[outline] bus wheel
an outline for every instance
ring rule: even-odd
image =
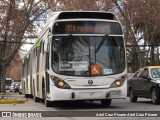
[[[130,102],[137,102],[137,98],[134,94],[132,87],[129,92]]]
[[[39,102],[39,98],[34,95],[33,98],[35,102]]]
[[[46,94],[45,87],[43,87],[43,92],[42,90],[43,95],[44,103],[46,107],[50,107],[53,106],[53,102],[50,101],[46,99]]]
[[[103,99],[105,100],[101,100],[101,105],[105,107],[110,106],[112,101],[111,99]]]
[[[46,107],[50,107],[54,105],[51,103],[54,103],[45,99],[44,102]]]
[[[27,94],[24,95],[25,98],[29,98],[29,95]]]
[[[40,100],[37,96],[36,98],[35,89],[34,92],[33,98],[35,102],[39,102]]]

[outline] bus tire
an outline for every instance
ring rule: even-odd
[[[27,94],[24,95],[25,98],[29,98],[29,95]]]
[[[103,99],[105,100],[101,100],[101,105],[105,107],[110,106],[112,101],[112,99]]]
[[[53,106],[53,102],[51,101],[49,101],[45,99],[44,102],[46,107],[52,107]]]
[[[40,100],[37,96],[36,98],[35,90],[34,88],[34,95],[33,96],[34,102],[39,102]]]
[[[42,91],[44,103],[46,107],[50,107],[54,105],[53,102],[46,99],[46,91],[44,83],[43,86]]]
[[[33,98],[35,102],[39,102],[40,101],[39,98],[34,95]]]

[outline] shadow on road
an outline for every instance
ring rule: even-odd
[[[135,104],[142,104],[142,102],[144,106],[144,104],[149,105],[155,105],[151,103],[153,102],[149,99],[147,99],[143,100],[143,97],[142,99],[141,98],[139,102],[139,99],[136,103],[135,101]]]
[[[117,106],[112,106],[112,103],[111,106],[104,107],[99,103],[101,102],[96,101],[98,102],[90,102],[86,101],[88,102],[84,101],[86,102],[82,101],[64,101],[66,102],[62,101],[64,102],[60,101],[62,102],[55,102],[57,103],[53,106],[57,108],[55,109],[64,110],[71,110],[75,109],[73,110],[79,109],[77,110],[84,109],[82,110],[87,109],[87,110],[89,109],[93,110],[91,109],[97,109],[95,110],[105,108],[107,111],[107,109],[111,110],[113,107],[113,109],[117,108],[121,108]]]

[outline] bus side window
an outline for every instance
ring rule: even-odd
[[[44,55],[44,41],[42,45],[43,46],[42,48],[42,52]]]
[[[43,49],[43,42],[42,44],[43,40],[41,40],[40,45],[40,53],[42,53],[42,49],[43,51],[42,47]]]
[[[47,46],[46,59],[46,69],[49,69],[49,43]]]

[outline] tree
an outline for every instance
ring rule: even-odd
[[[116,6],[120,6],[116,8],[119,10],[120,15],[122,19],[121,20],[124,26],[125,26],[124,30],[126,42],[128,44],[133,45],[133,46],[129,48],[130,47],[127,48],[128,54],[128,59],[134,71],[143,66],[148,65],[158,65],[159,63],[159,49],[155,47],[158,45],[159,45],[160,27],[160,22],[159,24],[160,18],[160,2],[157,2],[157,0],[126,0],[128,1],[113,0],[113,2]],[[138,47],[138,46],[140,44],[144,46]],[[157,52],[158,52],[158,54],[154,54]],[[145,46],[150,45],[147,47]],[[122,4],[122,6],[119,5]]]
[[[59,0],[58,2],[59,6],[58,10],[63,10],[61,11],[66,10],[88,10],[95,11],[104,10],[108,10],[112,8],[111,3],[112,3],[111,0],[68,0],[70,1],[66,0]]]
[[[34,28],[33,22],[39,18],[41,14],[45,13],[49,8],[48,3],[47,4],[46,0],[38,0],[40,1],[34,0],[2,0],[4,1],[0,1],[0,13],[2,14],[0,18],[0,62],[0,73],[2,81],[3,86],[2,87],[3,91],[1,92],[5,92],[4,84],[5,73],[5,69],[13,59],[15,54],[18,52],[23,42],[23,39],[26,32],[28,33],[26,34],[34,34],[35,32],[33,28]],[[52,3],[53,6],[54,2],[54,0]]]

